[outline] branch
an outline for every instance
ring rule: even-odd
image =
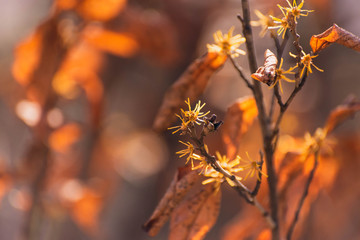
[[[236,178],[236,176],[230,173],[224,169],[222,167],[216,159],[215,156],[210,155],[205,149],[205,145],[203,139],[205,135],[203,131],[201,132],[200,137],[198,137],[194,128],[189,130],[191,140],[195,143],[196,149],[200,151],[201,155],[204,156],[208,164],[210,164],[213,168],[215,170],[222,174],[225,177],[231,180],[235,185],[233,188],[246,200],[246,202],[256,207],[261,213],[267,221],[272,230],[277,226],[275,222],[270,215],[268,211],[266,211],[264,207],[258,202],[255,196],[248,188]],[[262,156],[261,159],[262,161]],[[261,180],[261,175],[260,178]]]
[[[298,206],[295,212],[294,217],[288,230],[286,239],[289,240],[290,240],[296,224],[298,220],[299,215],[305,200],[308,194],[309,189],[315,173],[318,163],[318,159],[319,151],[318,151],[314,153],[314,164],[312,169],[309,175],[305,186],[304,191],[302,195],[298,204]]]
[[[272,229],[272,239],[276,240],[280,239],[280,234],[278,222],[278,210],[277,187],[277,180],[276,173],[274,168],[273,159],[273,151],[272,142],[273,132],[271,127],[271,123],[266,115],[263,99],[263,94],[261,89],[260,82],[253,79],[253,93],[256,103],[258,110],[258,116],[261,128],[263,140],[263,144],[265,155],[265,159],[267,167],[269,191],[270,205],[271,213],[271,217],[274,223],[274,227]],[[238,16],[242,24],[243,28],[243,34],[246,39],[247,52],[250,70],[252,73],[256,72],[257,68],[254,45],[253,41],[252,30],[250,24],[250,10],[248,0],[241,0],[242,6],[242,18]]]
[[[279,63],[281,59],[286,45],[289,38],[289,34],[288,31],[287,31],[281,45],[280,44],[276,35],[272,35],[271,33],[271,37],[273,38],[275,46],[276,46],[277,54],[277,59]],[[274,97],[274,94],[277,99],[280,108],[282,108],[284,104],[283,104],[281,95],[280,95],[278,86],[276,85],[273,90],[273,95]],[[271,119],[273,111],[271,111],[270,110],[269,117]],[[273,107],[272,104],[271,107]],[[272,108],[270,109],[272,110]],[[273,105],[273,102],[272,103]]]
[[[303,65],[301,62],[301,53],[303,50],[303,49],[299,42],[300,36],[297,32],[296,29],[297,23],[296,25],[295,18],[291,13],[288,17],[288,22],[291,34],[293,35],[294,40],[293,44],[297,52],[296,61],[297,61],[298,71],[295,75],[295,79],[297,86],[299,83],[300,73],[303,66]]]
[[[282,100],[281,94],[280,94],[278,85],[276,84],[274,87],[273,92],[277,100],[280,107],[280,109],[283,109],[284,108],[284,104]]]
[[[253,87],[249,80],[248,80],[244,74],[243,75],[242,69],[235,61],[230,55],[229,57],[233,65],[238,72],[240,76],[244,81],[250,90],[251,89],[253,92]]]

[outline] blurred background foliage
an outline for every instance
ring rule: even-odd
[[[16,0],[10,1],[0,0],[1,57],[0,66],[0,239],[150,239],[141,229],[170,182],[175,169],[185,163],[173,153],[181,148],[170,132],[157,134],[150,129],[165,91],[181,74],[192,61],[206,52],[206,43],[213,42],[212,33],[219,29],[226,31],[235,24],[235,33],[241,33],[241,25],[235,17],[241,11],[240,1],[230,0],[153,0],[149,1],[123,0]],[[339,141],[334,151],[337,169],[336,174],[329,173],[332,182],[324,188],[320,184],[300,239],[355,239],[360,236],[360,201],[360,125],[357,119],[347,122],[334,132]],[[325,73],[316,72],[310,76],[302,92],[298,96],[282,122],[282,134],[288,134],[284,144],[288,145],[307,131],[312,132],[324,123],[328,113],[350,93],[360,96],[359,73],[360,54],[341,46],[332,46],[321,53],[315,62]],[[356,0],[308,0],[305,7],[316,11],[301,20],[298,29],[305,52],[311,51],[308,42],[311,36],[322,32],[334,23],[360,36],[360,3]],[[227,108],[234,100],[250,93],[228,62],[212,79],[202,98],[208,108],[222,119]],[[230,190],[225,188],[220,217],[206,239],[238,239],[235,229],[238,210],[249,207]],[[241,150],[256,154],[261,146],[254,144],[259,137],[259,130],[254,126],[245,136]],[[254,29],[258,62],[262,62],[264,49],[274,49],[272,39],[258,37],[259,29]],[[249,1],[252,8],[266,13],[271,9],[278,15],[277,1]],[[215,133],[208,141],[209,149],[222,150],[219,134]],[[155,239],[166,239],[168,231],[164,229]],[[246,58],[239,57],[238,62],[247,71]],[[295,60],[285,54],[289,67]],[[291,85],[285,84],[285,95]]]

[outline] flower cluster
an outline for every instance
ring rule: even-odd
[[[178,141],[185,146],[185,148],[176,152],[180,157],[186,157],[186,161],[185,164],[191,163],[191,170],[197,170],[201,169],[199,174],[201,174],[209,178],[203,181],[203,184],[214,182],[219,184],[225,181],[231,186],[237,185],[228,176],[234,176],[238,182],[243,179],[235,175],[236,173],[249,169],[249,170],[245,178],[252,177],[257,172],[266,176],[261,170],[260,164],[250,159],[249,154],[248,157],[247,164],[240,166],[241,157],[237,156],[231,161],[226,155],[222,155],[218,152],[216,152],[215,157],[210,155],[207,145],[203,141],[203,137],[207,135],[208,133],[216,130],[221,125],[222,121],[216,121],[216,115],[213,114],[210,118],[204,117],[210,112],[203,113],[201,111],[205,104],[201,104],[200,100],[196,105],[194,109],[191,108],[190,100],[188,98],[185,102],[188,106],[188,110],[181,109],[181,116],[177,115],[181,121],[181,125],[169,128],[170,129],[176,129],[173,133],[181,131],[181,136],[188,132],[194,143]],[[202,125],[201,137],[198,139],[195,127],[197,125]]]
[[[222,168],[229,173],[232,174],[245,170],[241,167],[239,167],[240,162],[240,158],[238,155],[234,160],[230,161],[230,160],[227,156],[223,155],[223,156],[218,152],[216,152],[216,156],[217,160]],[[227,181],[230,186],[235,186],[232,180],[225,178],[223,174],[219,172],[212,168],[206,170],[203,175],[210,178],[205,180],[201,183],[206,184],[213,182],[217,182],[221,183],[225,180]],[[238,176],[234,175],[238,181],[242,180],[242,178]]]
[[[279,4],[277,5],[281,11],[283,15],[283,17],[282,18],[278,18],[273,16],[269,16],[275,21],[273,22],[278,25],[273,26],[270,26],[269,29],[277,29],[278,27],[278,32],[277,30],[278,35],[282,34],[283,39],[288,28],[292,28],[297,22],[297,18],[300,18],[300,16],[307,16],[309,12],[313,12],[313,10],[306,10],[302,9],[302,8],[304,4],[304,0],[298,5],[297,6],[296,0],[294,0],[292,6],[288,0],[286,0],[289,6],[290,7],[283,7]]]
[[[300,16],[308,16],[309,12],[313,12],[313,10],[303,10],[302,8],[304,4],[304,0],[298,5],[297,6],[296,0],[293,1],[293,5],[292,6],[288,0],[286,0],[289,6],[290,7],[283,7],[279,5],[277,6],[281,9],[285,10],[287,14],[290,14],[294,16],[295,23],[297,23],[297,18],[300,18]]]
[[[185,111],[181,108],[181,116],[177,114],[175,115],[182,121],[181,125],[168,128],[169,129],[176,129],[173,133],[173,134],[179,131],[181,131],[181,135],[185,134],[189,127],[189,125],[193,125],[195,124],[200,125],[202,121],[203,122],[202,118],[207,115],[209,111],[205,113],[201,112],[201,110],[205,105],[205,103],[201,105],[201,101],[198,102],[193,110],[191,108],[190,100],[189,98],[184,102],[188,105],[188,109],[189,110]]]
[[[283,39],[288,28],[292,31],[296,31],[297,19],[301,16],[308,16],[309,12],[311,12],[314,10],[306,10],[302,9],[304,4],[304,0],[297,6],[296,0],[293,1],[293,4],[290,4],[289,0],[286,0],[289,6],[285,7],[277,5],[282,13],[283,17],[281,18],[274,17],[270,15],[267,17],[257,10],[255,10],[255,14],[258,16],[259,20],[255,22],[251,22],[253,26],[262,26],[262,35],[264,35],[267,29],[278,29],[277,34],[282,36]],[[300,54],[296,55],[291,53],[288,53],[299,61],[294,67],[291,67],[287,70],[282,69],[283,59],[281,59],[280,65],[275,71],[275,77],[272,82],[267,81],[261,81],[268,84],[272,84],[271,88],[278,84],[282,94],[283,92],[282,86],[281,84],[281,80],[284,80],[288,82],[297,82],[294,80],[292,80],[285,76],[285,74],[295,74],[294,69],[298,68],[298,73],[294,76],[296,76],[298,80],[298,76],[303,77],[306,69],[308,73],[312,73],[312,66],[319,71],[323,72],[323,70],[314,65],[313,60],[316,56],[311,56],[310,54],[306,54],[302,49]],[[302,48],[299,45],[297,49]],[[259,80],[258,77],[254,79]]]
[[[224,34],[220,31],[216,31],[213,36],[215,41],[215,44],[207,44],[208,51],[211,52],[215,52],[219,54],[220,55],[224,55],[234,57],[238,57],[239,55],[243,55],[247,54],[242,50],[237,48],[241,45],[241,44],[245,42],[245,38],[238,34],[234,36],[232,36],[235,27],[231,27],[227,34]]]

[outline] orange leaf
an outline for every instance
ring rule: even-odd
[[[257,238],[257,240],[270,240],[271,238],[271,231],[268,229],[264,229],[259,235]]]
[[[314,53],[318,52],[324,49],[333,43],[337,43],[343,45],[356,51],[360,51],[360,38],[357,36],[334,24],[334,25],[322,33],[317,35],[313,35],[311,38],[310,43],[311,48]]]
[[[16,47],[15,52],[15,60],[12,67],[12,72],[14,77],[20,84],[24,85],[28,85],[30,81],[32,75],[38,64],[41,57],[42,31],[36,31],[30,36]]]
[[[123,33],[119,33],[106,30],[100,27],[93,26],[85,29],[83,36],[86,40],[90,44],[99,49],[122,57],[131,57],[137,52],[139,48],[138,44],[134,38],[127,34]]]
[[[24,44],[20,44],[16,52],[16,59],[13,68],[13,72],[16,79],[21,83],[26,86],[26,93],[29,97],[29,100],[36,101],[42,106],[46,105],[51,106],[57,97],[52,88],[49,80],[53,78],[55,73],[60,66],[68,48],[64,45],[63,40],[58,29],[60,22],[63,18],[58,14],[54,14],[37,27],[35,34],[30,37]]]
[[[200,240],[204,238],[206,234],[216,222],[219,212],[220,205],[221,199],[221,192],[217,183],[213,184],[201,185],[200,189],[192,194],[189,198],[184,200],[180,205],[176,207],[172,216],[170,224],[170,229],[169,240],[185,240],[189,239],[196,240]]]
[[[360,111],[360,101],[353,96],[349,96],[344,102],[344,103],[336,107],[330,114],[328,118],[326,123],[325,128],[329,133],[336,127],[344,121],[352,116],[358,111]]]
[[[196,171],[192,171],[190,167],[182,167],[184,168],[179,168],[175,175],[173,180],[167,190],[165,194],[156,208],[149,220],[145,223],[143,227],[147,233],[151,236],[155,236],[159,232],[161,228],[166,222],[174,209],[185,196],[188,191],[192,188],[194,184],[200,180],[200,176]]]
[[[126,5],[127,1],[125,0],[100,0],[102,1],[96,0],[85,0],[80,3],[80,4],[77,9],[81,16],[85,18],[85,19],[101,21],[106,21],[111,19],[115,17],[123,10]]]
[[[238,149],[241,139],[242,135],[247,131],[249,127],[257,116],[258,114],[256,103],[254,97],[246,97],[248,98],[243,98],[237,101],[232,105],[228,109],[226,115],[224,119],[224,123],[222,129],[222,138],[227,148],[228,156],[231,157],[237,153]]]
[[[55,5],[57,9],[65,10],[69,10],[74,8],[77,4],[78,1],[76,0],[56,0]]]
[[[58,152],[60,152],[64,153],[68,151],[69,147],[79,139],[81,132],[80,128],[77,124],[73,123],[70,123],[56,130],[50,135],[49,140],[49,144],[52,149]]]
[[[178,112],[181,107],[186,107],[184,102],[188,97],[192,101],[196,100],[204,91],[208,83],[209,79],[217,69],[218,69],[225,63],[226,57],[221,56],[216,53],[208,53],[200,58],[194,61],[180,77],[170,88],[166,93],[162,104],[157,115],[153,126],[155,130],[160,131],[166,130],[175,119],[175,113]]]
[[[82,227],[87,231],[94,234],[98,232],[98,218],[103,204],[103,200],[101,196],[93,190],[89,188],[83,188],[81,193],[81,197],[72,203],[71,209],[71,213],[72,217],[78,225]]]
[[[264,66],[259,67],[256,72],[251,75],[252,78],[259,81],[264,83],[270,86],[273,83],[275,79],[275,72],[278,61],[274,53],[273,53],[268,49],[267,49],[264,54],[264,58],[265,58],[264,62]]]

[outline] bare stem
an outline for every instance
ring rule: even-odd
[[[244,81],[248,87],[249,89],[253,90],[253,86],[252,85],[245,75],[244,74],[242,69],[235,61],[230,55],[229,57],[234,67],[238,72],[240,76]]]
[[[293,44],[297,52],[296,58],[298,69],[298,70],[295,74],[295,79],[297,86],[299,83],[300,77],[300,73],[303,66],[303,65],[301,62],[301,54],[303,50],[303,49],[299,42],[300,36],[297,32],[296,29],[297,24],[296,24],[295,20],[295,16],[292,14],[291,13],[288,17],[288,21],[290,29],[290,31],[294,39],[294,40]]]
[[[275,124],[274,130],[274,134],[278,134],[280,124],[283,116],[285,112],[289,106],[292,101],[300,90],[301,90],[305,83],[307,78],[307,71],[305,68],[304,75],[301,80],[299,85],[295,87],[293,91],[285,103],[282,102],[281,97],[278,91],[275,91],[275,94],[278,100],[278,101],[280,108],[280,112]]]
[[[318,159],[319,151],[318,151],[314,153],[314,164],[312,169],[309,175],[302,195],[299,201],[298,206],[295,212],[294,217],[292,221],[288,230],[286,239],[289,240],[290,240],[296,224],[298,220],[299,215],[305,200],[308,194],[309,189],[315,173],[318,163]]]

